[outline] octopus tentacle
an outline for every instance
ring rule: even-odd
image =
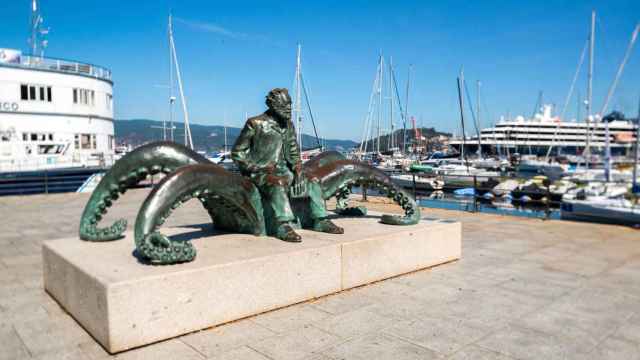
[[[370,188],[374,188],[385,194],[404,209],[405,216],[389,215],[383,215],[381,219],[382,223],[394,225],[409,225],[418,223],[420,219],[420,209],[413,198],[403,189],[395,184],[388,175],[381,171],[359,162],[351,160],[337,160],[322,166],[317,166],[312,168],[305,172],[305,176],[311,180],[319,180],[323,193],[323,197],[327,199],[334,196],[338,196],[342,201],[348,194],[350,187],[355,185],[360,186],[365,185]]]
[[[172,240],[159,232],[159,228],[175,209],[185,202],[195,197],[201,200],[214,220],[214,226],[245,233],[264,234],[264,221],[259,191],[250,181],[215,164],[196,164],[182,167],[164,178],[150,193],[141,207],[136,220],[134,237],[138,254],[154,264],[172,264],[194,260],[196,254],[195,248],[190,242]]]
[[[303,164],[303,172],[309,171],[313,171],[318,168],[332,163],[339,160],[345,160],[346,158],[342,153],[335,151],[327,151],[319,154]]]
[[[118,197],[147,177],[159,173],[169,173],[184,165],[200,163],[211,163],[205,157],[182,145],[171,142],[154,142],[140,147],[125,155],[122,159],[118,160],[104,176],[92,194],[84,209],[80,222],[79,233],[81,239],[89,241],[108,241],[117,239],[122,237],[122,233],[126,230],[127,223],[125,219],[120,219],[108,227],[99,228],[98,224],[108,209]]]

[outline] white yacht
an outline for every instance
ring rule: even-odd
[[[32,1],[32,33],[29,54],[13,49],[0,49],[0,173],[34,171],[68,168],[89,167],[105,168],[113,163],[115,154],[113,84],[111,71],[103,67],[79,61],[44,57],[45,37],[48,31],[43,28],[37,1]]]
[[[546,155],[550,146],[554,149],[553,153],[572,154],[581,154],[587,145],[588,137],[590,149],[603,149],[606,143],[605,139],[606,125],[604,121],[592,121],[588,126],[586,122],[564,121],[558,117],[552,116],[552,105],[543,105],[542,112],[529,119],[519,116],[512,120],[501,119],[494,127],[482,129],[480,133],[480,142],[482,146],[483,153],[489,153],[493,151],[506,154],[511,153]],[[612,155],[624,155],[631,151],[634,140],[636,127],[631,121],[621,120],[609,121],[610,144]],[[455,138],[450,141],[450,145],[459,150],[464,141],[466,153],[476,152],[479,146],[478,135],[465,138]]]

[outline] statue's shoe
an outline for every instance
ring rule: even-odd
[[[276,237],[284,241],[291,242],[301,242],[301,236],[295,232],[293,228],[288,224],[283,224],[279,226],[277,230]]]
[[[343,228],[338,226],[330,220],[328,219],[319,219],[314,222],[313,229],[315,231],[334,234],[341,234],[345,233]]]

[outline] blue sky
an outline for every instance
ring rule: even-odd
[[[532,114],[539,90],[544,91],[544,101],[562,106],[588,32],[591,9],[597,10],[594,107],[600,107],[635,26],[640,19],[640,1],[265,1],[255,2],[239,1],[115,0],[111,1],[43,0],[41,6],[50,30],[48,56],[67,58],[104,65],[114,71],[116,118],[148,118],[160,120],[167,117],[167,109],[168,55],[166,32],[167,16],[171,8],[175,18],[174,29],[192,121],[205,124],[221,124],[226,112],[228,125],[242,126],[245,111],[250,115],[262,112],[264,95],[272,87],[292,87],[294,75],[296,42],[303,44],[303,70],[321,137],[360,139],[379,52],[392,56],[398,79],[403,90],[409,64],[413,64],[412,90],[410,96],[409,112],[424,125],[451,132],[460,132],[455,78],[462,65],[471,91],[475,93],[475,81],[481,79],[483,102],[481,121],[483,126],[491,124],[501,115]],[[30,0],[2,1],[0,47],[26,49]],[[636,46],[610,106],[635,117],[640,95],[640,43]],[[586,63],[577,85],[583,97],[586,92]],[[576,116],[575,96],[568,110],[568,117]]]

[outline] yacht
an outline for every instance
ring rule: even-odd
[[[46,172],[56,171],[56,174],[64,174],[64,170],[81,169],[90,176],[92,171],[102,171],[113,164],[115,156],[113,82],[111,71],[104,67],[84,62],[43,56],[46,43],[44,38],[48,31],[44,27],[37,0],[32,1],[32,33],[29,52],[24,54],[21,50],[0,48],[0,175],[0,179],[15,179],[27,173],[33,178],[40,178]],[[11,194],[40,192],[35,189],[23,191],[13,182]],[[0,180],[0,195],[3,189]]]
[[[589,123],[573,121],[564,121],[558,117],[552,116],[552,105],[543,105],[542,112],[529,119],[519,116],[512,120],[501,119],[494,127],[482,129],[480,133],[480,141],[483,153],[489,153],[494,152],[508,154],[534,154],[540,156],[545,156],[551,146],[555,154],[572,155],[581,154],[587,145],[587,139],[591,149],[603,149],[606,144],[606,123],[602,121],[593,121]],[[611,155],[626,155],[631,151],[635,136],[636,125],[630,120],[617,120],[609,121]],[[463,139],[454,137],[449,144],[459,152],[463,142],[467,153],[477,152],[479,144],[477,135]]]

